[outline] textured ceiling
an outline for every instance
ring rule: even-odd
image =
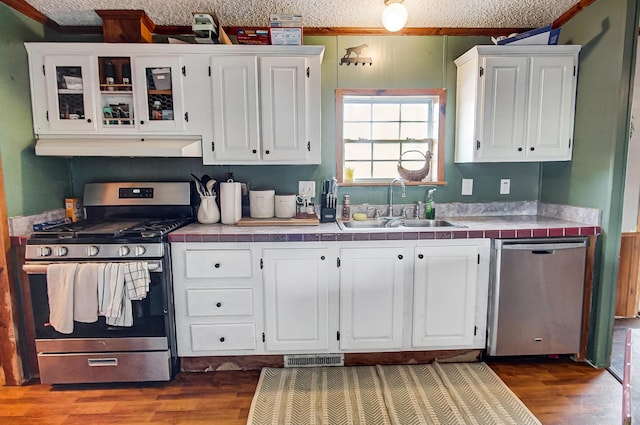
[[[216,12],[223,26],[231,27],[252,26],[266,26],[271,13],[301,13],[305,27],[353,27],[376,28],[381,26],[380,17],[384,7],[383,0],[200,0],[25,0],[60,26],[72,26],[79,25],[102,26],[102,21],[93,10],[106,9],[143,9],[154,23],[161,26],[190,26],[193,12]],[[421,28],[446,27],[471,28],[534,28],[549,25],[579,1],[576,0],[405,0],[404,3],[409,13],[407,27]]]

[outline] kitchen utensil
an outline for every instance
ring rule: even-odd
[[[215,179],[211,179],[207,181],[205,185],[207,195],[214,195],[214,193],[213,189],[217,181]]]
[[[250,217],[255,218],[272,218],[274,215],[274,206],[275,190],[249,190],[250,200]]]

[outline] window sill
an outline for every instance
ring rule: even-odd
[[[350,182],[338,182],[338,186],[343,187],[364,187],[385,186],[389,186],[392,180],[386,181],[356,181]],[[418,181],[404,181],[406,186],[447,186],[447,182],[445,181],[428,182]]]

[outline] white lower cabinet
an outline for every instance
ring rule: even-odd
[[[178,356],[215,356],[265,354],[286,354],[465,349],[481,349],[485,347],[488,294],[490,239],[449,240],[247,243],[172,243],[172,251]]]
[[[431,246],[416,246],[414,258],[413,293],[412,348],[435,348],[446,349],[476,347],[483,348],[485,331],[487,295],[486,277],[489,253],[487,244],[474,243],[470,245],[456,245],[435,247]]]
[[[265,323],[265,350],[270,351],[297,352],[302,351],[312,352],[325,351],[330,348],[329,336],[330,332],[329,325],[330,312],[329,249],[265,249],[262,254],[263,264]]]
[[[401,349],[403,342],[404,289],[406,285],[407,269],[406,264],[411,261],[406,255],[405,248],[401,246],[391,247],[369,247],[340,249],[340,350],[366,350]]]
[[[257,329],[262,326],[259,318],[262,314],[262,296],[257,261],[249,244],[183,243],[172,243],[172,264],[177,346],[179,356],[244,355],[258,353],[260,341]]]

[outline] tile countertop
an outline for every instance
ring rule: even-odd
[[[341,229],[337,223],[321,223],[316,226],[270,226],[240,227],[232,225],[212,224],[192,224],[172,232],[169,236],[170,242],[272,242],[335,241],[400,240],[435,239],[501,238],[557,237],[594,235],[600,233],[600,215],[598,210],[542,204],[536,202],[513,203],[465,204],[452,204],[442,205],[441,211],[452,215],[438,215],[437,219],[444,219],[451,222],[456,227],[409,228]]]

